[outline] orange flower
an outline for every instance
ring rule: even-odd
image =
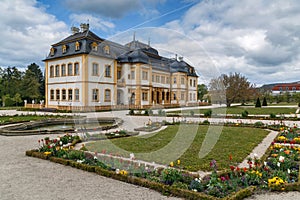
[[[290,154],[290,150],[286,150],[284,151],[288,156]]]

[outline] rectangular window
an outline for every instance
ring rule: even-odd
[[[70,62],[70,64],[68,64],[68,76],[72,76],[73,74],[73,66]]]
[[[54,77],[54,67],[52,66],[50,66],[50,77]]]
[[[79,75],[79,63],[75,63],[74,68],[74,75],[76,75],[74,76]]]
[[[161,76],[161,83],[164,84],[165,84],[165,76]]]
[[[142,80],[148,80],[148,72],[146,71],[142,71]]]
[[[176,77],[174,77],[173,82],[175,85],[177,82]]]
[[[121,79],[121,70],[118,70],[117,73],[117,79]]]
[[[185,100],[185,93],[183,92],[181,92],[181,100]]]
[[[62,100],[66,100],[66,90],[64,88],[62,91]]]
[[[110,102],[111,100],[111,91],[108,89],[106,89],[105,92],[105,100],[104,98],[105,102]]]
[[[62,65],[61,66],[61,74],[62,76],[66,76],[66,65],[64,64]]]
[[[92,101],[98,101],[99,99],[99,90],[97,89],[93,89],[92,92]]]
[[[55,76],[58,77],[60,76],[60,72],[59,65],[56,65],[55,68]]]
[[[193,83],[193,87],[196,87],[196,80],[194,80]]]
[[[60,98],[60,90],[56,90],[56,100],[58,100],[59,102]]]
[[[181,85],[184,85],[185,83],[183,76],[181,79]]]
[[[135,79],[135,70],[131,70],[130,78],[133,80]]]
[[[190,95],[190,101],[192,101],[192,93],[190,93],[189,97]]]
[[[196,101],[196,94],[194,92],[193,96],[193,100]]]
[[[75,95],[75,101],[79,101],[79,89],[75,89],[74,91]]]
[[[54,100],[54,90],[50,90],[50,100]]]
[[[173,100],[174,100],[178,99],[176,97],[176,93],[173,93]]]
[[[192,79],[190,79],[190,85],[192,88]]]
[[[155,82],[155,78],[154,77],[156,76],[152,75],[152,82]]]
[[[170,82],[169,77],[166,77],[166,83],[169,84]]]
[[[160,76],[158,75],[156,75],[156,82],[159,83],[160,81]]]
[[[142,92],[142,100],[144,101],[148,101],[148,92]]]
[[[111,77],[111,66],[109,65],[105,65],[105,77]]]
[[[68,91],[68,100],[72,101],[73,99],[73,91],[74,90],[70,89]]]
[[[93,63],[92,70],[92,75],[94,76],[98,76],[99,74],[99,68],[97,63]]]

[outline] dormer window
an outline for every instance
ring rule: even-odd
[[[55,52],[55,49],[52,47],[50,50],[50,55],[53,56],[54,56]]]
[[[108,45],[107,44],[104,48],[104,53],[106,54],[110,54],[110,49]]]
[[[98,46],[96,42],[93,42],[92,45],[92,49],[93,51],[97,51],[97,48]]]
[[[80,49],[80,44],[77,40],[75,43],[75,51],[79,51]]]
[[[67,47],[68,46],[64,45],[62,47],[62,53],[66,53],[67,49]]]

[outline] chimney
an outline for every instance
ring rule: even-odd
[[[81,32],[85,32],[85,31],[89,30],[89,24],[83,23],[80,24]]]
[[[181,56],[179,57],[178,58],[179,61],[183,61],[183,57]]]
[[[71,27],[72,34],[75,34],[79,32],[79,28],[72,26],[74,27]]]

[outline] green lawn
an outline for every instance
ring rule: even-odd
[[[216,127],[189,125],[183,125],[179,126],[170,126],[166,129],[158,133],[142,137],[142,136],[109,140],[93,142],[86,145],[87,149],[91,151],[101,152],[104,150],[108,153],[112,153],[124,156],[129,157],[129,153],[134,152],[137,159],[146,160],[151,162],[154,161],[157,163],[165,163],[167,157],[172,156],[179,156],[181,161],[181,168],[193,171],[204,170],[209,171],[210,169],[209,162],[214,159],[217,161],[219,169],[226,169],[230,164],[229,157],[230,153],[234,159],[230,162],[238,163],[242,162],[251,152],[255,146],[257,146],[268,133],[268,131],[252,128],[228,127],[224,127],[220,136],[212,150],[205,157],[200,159],[198,155],[202,144],[206,135],[208,128],[217,129],[222,127]],[[190,143],[188,142],[192,141],[190,146],[188,146],[187,150],[183,152],[182,147]],[[217,132],[209,137],[219,136]],[[174,161],[178,158],[179,157],[175,157]],[[213,141],[211,139],[208,143]]]
[[[37,120],[45,120],[51,118],[69,118],[68,116],[56,115],[17,115],[13,116],[0,116],[0,124],[2,124],[16,122],[30,121]],[[72,117],[74,116],[69,116]]]
[[[238,107],[222,108],[215,108],[214,107],[213,112],[222,114],[226,112],[228,114],[240,114],[245,110],[247,110],[250,115],[252,114],[263,115],[263,114],[268,115],[272,113],[275,114],[291,114],[289,113],[295,114],[297,108],[281,107],[268,107],[260,108],[250,107],[244,106],[246,107],[239,106]],[[190,111],[193,110],[195,114],[203,114],[209,110],[207,109],[200,109],[194,110],[196,109],[192,109],[190,110],[186,110],[182,111],[182,112],[183,113],[188,114],[190,114]],[[180,111],[173,111],[169,113],[181,113]]]

